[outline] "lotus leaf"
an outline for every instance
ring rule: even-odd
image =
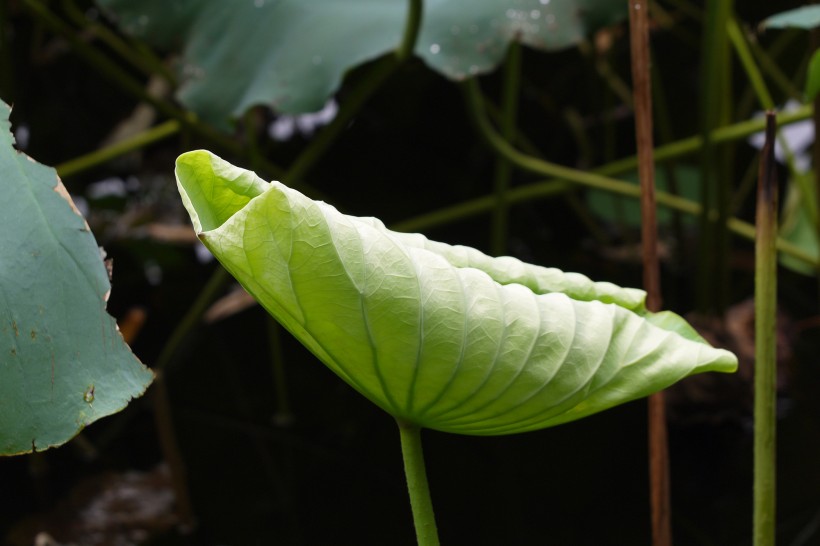
[[[178,157],[176,171],[179,190],[199,238],[220,261],[273,316],[329,368],[365,396],[398,419],[426,428],[463,434],[490,435],[524,432],[571,421],[660,390],[691,374],[708,371],[732,372],[738,364],[733,354],[707,345],[682,318],[672,313],[649,314],[645,308],[643,291],[593,281],[581,275],[527,264],[511,257],[491,258],[474,249],[430,241],[422,235],[391,232],[378,219],[349,216],[277,182],[265,182],[251,172],[235,167],[207,151],[192,151]]]
[[[283,113],[299,113],[319,110],[339,86],[346,71],[398,48],[409,9],[406,0],[173,0],[97,0],[125,30],[162,48],[181,48],[179,100],[205,120],[224,127],[255,104],[269,105]],[[598,27],[626,17],[626,2],[607,0],[426,0],[415,52],[428,66],[449,78],[458,79],[492,70],[501,61],[510,42],[514,40],[545,51],[573,46]]]
[[[95,239],[55,172],[14,149],[9,120],[10,107],[0,101],[0,200],[6,209],[0,219],[3,236],[0,240],[0,455],[13,455],[43,450],[67,442],[88,424],[122,409],[131,399],[141,395],[153,379],[153,373],[139,362],[121,336],[114,319],[106,313],[106,302],[111,289],[107,270]]]

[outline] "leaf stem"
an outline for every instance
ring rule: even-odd
[[[82,10],[76,5],[75,0],[62,0],[61,4],[67,16],[78,26],[85,30],[90,31],[93,35],[101,40],[121,57],[147,76],[158,73],[168,82],[173,85],[177,84],[176,79],[171,72],[153,52],[146,48],[138,51],[129,43],[107,27],[100,23],[90,21]]]
[[[778,192],[774,154],[774,145],[776,130],[774,114],[769,111],[767,118],[766,140],[760,159],[756,223],[757,227],[755,285],[755,393],[754,416],[754,495],[753,528],[754,546],[773,546],[775,542],[776,477],[775,470],[776,448],[776,413],[775,408],[776,386],[776,316],[777,264],[775,245],[777,230],[777,210]]]
[[[730,165],[724,154],[718,154],[715,142],[710,138],[713,130],[729,121],[731,66],[726,28],[733,11],[733,0],[707,0],[706,5],[706,16],[703,21],[703,37],[701,51],[701,76],[702,87],[699,107],[701,135],[703,143],[700,156],[700,197],[702,209],[699,225],[699,253],[697,263],[697,307],[702,311],[712,311],[721,314],[727,305],[729,274],[728,252],[730,238],[726,228],[731,198],[731,179],[728,172]],[[716,218],[709,214],[710,210],[717,210]]]
[[[422,14],[422,0],[410,0],[410,5],[401,46],[395,52],[395,56],[387,56],[375,61],[370,71],[358,85],[351,90],[333,121],[323,129],[305,150],[300,154],[283,175],[283,179],[291,185],[302,181],[307,173],[348,125],[361,108],[382,85],[401,63],[411,56],[419,30]]]
[[[762,74],[755,62],[744,34],[735,18],[731,17],[727,23],[727,33],[755,94],[761,106],[766,110],[773,110],[777,107],[767,87]],[[778,143],[783,151],[790,176],[798,184],[803,195],[811,195],[808,178],[800,175],[796,166],[794,154],[789,143],[782,135],[778,135]],[[814,203],[809,199],[802,199],[801,202],[812,224],[817,227],[817,210]]]
[[[406,478],[418,544],[420,546],[439,546],[439,539],[430,494],[426,473],[421,440],[421,430],[419,426],[402,421],[397,419],[400,434],[402,451]]]
[[[241,154],[241,148],[228,137],[220,133],[213,128],[198,121],[192,116],[176,108],[169,103],[156,98],[148,94],[140,83],[114,62],[85,42],[64,22],[38,1],[34,0],[23,0],[22,4],[37,18],[50,29],[66,38],[71,44],[74,51],[92,67],[99,71],[130,94],[149,104],[166,116],[176,119],[198,133],[228,150]]]
[[[168,367],[182,342],[186,337],[196,326],[204,313],[223,287],[231,278],[227,271],[221,265],[217,265],[214,271],[192,305],[172,333],[169,339],[165,344],[153,367],[154,370],[160,370]]]
[[[153,143],[169,137],[179,132],[181,126],[178,120],[169,120],[161,124],[104,148],[98,149],[90,153],[75,158],[60,164],[55,167],[59,176],[67,177],[89,169],[132,151],[139,149]]]
[[[535,197],[568,191],[567,182],[600,189],[639,199],[640,190],[639,186],[604,176],[630,171],[636,167],[637,159],[633,157],[611,163],[592,172],[585,172],[547,162],[518,151],[497,134],[487,120],[482,110],[482,97],[478,84],[473,78],[463,83],[469,113],[486,143],[496,152],[506,157],[520,169],[554,178],[542,182],[515,189],[508,194],[509,203],[521,202]],[[761,130],[765,124],[764,119],[754,119],[717,129],[710,134],[714,143],[739,139]],[[695,136],[658,148],[654,153],[655,162],[697,151],[702,144],[703,138]],[[703,207],[696,202],[658,190],[655,197],[659,205],[693,215],[700,215]],[[779,250],[814,267],[818,267],[818,260],[790,242],[779,238],[776,245]],[[449,209],[443,209],[424,215],[428,222],[432,218],[436,223],[421,224],[413,219],[400,223],[392,228],[404,230],[441,225]],[[457,206],[462,218],[492,209],[493,202],[480,198],[475,201],[462,203]],[[754,226],[731,216],[725,222],[732,232],[754,241]],[[777,116],[779,123],[791,123],[812,116],[812,108],[808,105],[797,110]],[[709,211],[710,216],[716,213]]]
[[[491,250],[494,255],[500,255],[505,253],[508,228],[509,205],[507,199],[512,173],[512,166],[507,158],[499,157],[496,162],[494,178],[494,187],[496,200],[491,229]],[[509,46],[507,60],[505,64],[503,89],[502,90],[502,109],[501,134],[508,142],[512,141],[515,135],[521,67],[521,45],[514,40]]]
[[[423,13],[423,0],[408,0],[409,5],[407,18],[401,43],[395,52],[395,57],[400,63],[405,61],[411,57],[413,53],[421,25]]]
[[[398,65],[393,57],[387,56],[376,61],[362,81],[349,92],[337,115],[330,124],[323,128],[291,165],[282,177],[290,186],[302,182],[308,171],[312,169],[321,157],[367,101],[381,86],[393,72]]]
[[[142,84],[112,60],[80,38],[72,28],[37,0],[23,0],[22,5],[36,18],[52,31],[61,35],[70,42],[73,50],[89,65],[133,96],[150,105],[165,116],[175,119],[185,128],[200,135],[222,148],[240,156],[244,155],[242,147],[230,137],[212,126],[197,119],[193,113],[181,110],[170,103],[152,96],[144,89]],[[266,161],[263,166],[268,171],[275,174],[283,172],[279,167]]]

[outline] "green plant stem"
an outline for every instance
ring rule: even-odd
[[[727,23],[727,33],[744,70],[751,84],[760,105],[766,110],[775,110],[775,103],[767,87],[762,74],[755,61],[745,36],[736,19],[732,16]],[[788,142],[779,135],[778,140],[785,153],[787,165],[789,167],[790,175],[794,178],[798,177],[798,172],[795,165],[795,159]],[[816,211],[809,210],[810,217],[816,222]]]
[[[640,197],[640,188],[633,184],[611,178],[592,172],[586,172],[548,162],[541,159],[524,154],[515,149],[502,137],[494,131],[483,112],[483,100],[477,81],[472,78],[462,84],[466,94],[468,109],[474,123],[482,136],[492,149],[511,162],[524,170],[543,175],[555,177],[586,186],[600,189],[634,197]],[[658,193],[658,201],[667,204],[674,203],[680,206],[685,206],[684,202],[691,203],[686,200],[670,194],[664,194]]]
[[[729,237],[726,227],[731,201],[731,189],[730,165],[725,154],[718,154],[715,144],[710,137],[712,130],[726,124],[729,118],[731,62],[726,31],[733,9],[733,0],[707,0],[701,51],[702,88],[700,102],[700,124],[703,143],[700,159],[700,196],[703,207],[700,222],[700,239],[698,260],[697,307],[702,311],[711,311],[721,314],[728,304],[729,282]],[[710,218],[710,210],[717,210],[717,219]]]
[[[165,344],[153,367],[154,370],[160,370],[168,367],[182,342],[189,333],[197,324],[209,305],[216,297],[219,292],[231,277],[221,265],[217,265],[215,270],[201,291],[196,299],[172,333],[169,339]]]
[[[385,56],[375,62],[368,73],[358,85],[350,91],[333,121],[322,129],[306,148],[289,167],[283,177],[286,182],[291,185],[302,181],[309,170],[313,168],[321,157],[367,101],[382,85],[398,66],[393,56]]]
[[[467,80],[463,85],[469,112],[481,135],[493,151],[506,157],[515,165],[523,170],[556,178],[512,190],[508,196],[508,202],[513,203],[568,191],[567,182],[579,185],[593,187],[638,199],[640,192],[639,186],[610,178],[606,176],[633,170],[637,163],[635,156],[611,163],[590,173],[552,164],[517,151],[495,132],[484,116],[480,90],[475,80]],[[412,219],[396,224],[393,229],[411,230],[439,225],[454,220],[449,211],[456,210],[459,219],[490,210],[494,201],[492,197],[484,197],[424,215],[425,223]],[[718,129],[711,134],[713,143],[743,138],[761,130],[765,124],[765,119],[754,119]],[[703,137],[692,137],[660,148],[653,154],[656,161],[684,155],[700,149]],[[656,196],[657,204],[692,215],[700,215],[703,209],[699,203],[663,192],[657,191]],[[779,238],[777,242],[777,249],[817,268],[818,261],[795,245]],[[754,226],[731,216],[727,221],[728,228],[733,232],[751,241],[755,239]],[[780,123],[791,123],[811,117],[811,106],[805,106],[796,111],[776,116]],[[715,212],[709,211],[710,217],[714,217]]]
[[[774,107],[774,102],[764,81],[762,74],[758,68],[741,29],[735,17],[729,17],[726,28],[727,34],[739,59],[748,79],[761,103],[765,108],[769,109]]]
[[[495,194],[477,198],[391,224],[390,229],[407,232],[423,230],[444,225],[492,211],[495,206],[496,201]],[[574,190],[578,186],[562,180],[550,180],[513,189],[507,195],[507,200],[509,204],[524,202],[529,200],[550,197]]]
[[[196,522],[189,489],[186,464],[182,456],[173,420],[170,398],[167,385],[166,377],[162,370],[157,370],[156,377],[151,389],[152,402],[154,411],[155,424],[161,452],[170,469],[171,485],[174,493],[176,506],[179,513],[179,522],[180,528],[189,532],[195,527]]]
[[[192,116],[176,108],[170,104],[149,95],[138,81],[133,78],[115,63],[80,39],[73,30],[38,1],[34,0],[23,0],[22,4],[40,21],[53,31],[63,36],[71,43],[73,50],[92,67],[100,72],[127,92],[152,106],[159,112],[169,117],[176,119],[185,126],[224,148],[238,155],[243,155],[240,145],[211,127],[197,120]]]
[[[285,369],[285,360],[281,340],[281,330],[282,328],[276,320],[269,316],[267,329],[270,352],[271,368],[274,391],[276,394],[276,413],[274,416],[275,423],[282,425],[292,424],[293,416],[290,405],[287,384],[287,375]]]
[[[778,39],[769,51],[764,50],[760,45],[753,37],[749,39],[748,44],[754,55],[760,68],[779,89],[784,94],[798,101],[802,101],[803,97],[801,91],[797,89],[791,79],[784,74],[774,57],[776,52],[780,51],[779,44],[790,39],[795,34],[791,34],[784,32]]]
[[[169,137],[179,132],[181,126],[177,120],[169,120],[161,124],[104,148],[98,149],[88,154],[73,159],[60,164],[55,167],[59,176],[68,177],[92,168],[122,155],[149,145]]]
[[[820,138],[815,138],[812,148],[812,155],[814,186],[815,208],[820,216]],[[814,111],[812,118],[815,134],[820,136],[820,96],[816,96],[813,101]],[[811,44],[815,50],[820,48],[820,30],[815,28],[811,32]],[[820,220],[815,227],[815,238],[818,245],[820,245]],[[820,268],[817,269],[818,286],[820,287]],[[804,194],[804,199],[811,194]],[[820,297],[820,290],[817,295]]]
[[[392,56],[385,56],[375,62],[366,76],[348,94],[337,115],[331,123],[327,125],[289,167],[283,177],[290,185],[300,182],[341,133],[361,108],[403,62],[411,56],[419,31],[422,14],[422,0],[409,0],[409,10],[401,44]]]
[[[401,43],[395,52],[395,57],[400,63],[405,61],[411,57],[413,53],[421,24],[423,13],[423,0],[408,0],[408,16]]]
[[[776,131],[774,117],[771,113],[768,120],[766,143],[761,153],[756,222],[757,228],[755,282],[755,365],[754,444],[754,508],[753,512],[754,546],[773,546],[775,541],[776,480],[775,469],[776,445],[776,299],[777,281],[775,240],[777,235],[777,208],[778,192],[775,169],[774,144]]]
[[[744,35],[735,18],[730,18],[727,27],[729,37],[761,105],[765,110],[773,110],[775,105],[766,85],[762,75],[755,62]],[[805,197],[799,201],[816,233],[820,233],[820,219],[818,219],[818,209],[816,201],[809,198],[813,193],[814,188],[810,186],[811,182],[809,178],[801,175],[796,166],[795,157],[788,142],[781,134],[777,135],[778,142],[784,152],[791,180],[799,186],[801,194]]]
[[[502,118],[500,131],[503,138],[509,142],[513,141],[516,131],[516,121],[521,68],[521,45],[514,41],[510,44],[504,70],[504,81],[502,90],[501,107]],[[491,252],[495,255],[503,255],[506,251],[506,243],[508,235],[508,221],[509,207],[507,199],[512,173],[512,166],[508,160],[502,157],[497,157],[494,179],[494,191],[496,199],[496,203],[493,213],[491,232]]]
[[[400,433],[402,452],[407,483],[418,546],[437,546],[439,541],[426,473],[421,440],[421,428],[415,425],[397,420]]]
[[[63,36],[71,43],[73,50],[87,63],[133,96],[150,105],[162,114],[176,120],[185,128],[207,139],[221,148],[239,156],[244,156],[244,150],[240,144],[211,126],[198,120],[192,113],[183,111],[169,103],[148,94],[141,83],[132,77],[117,64],[89,45],[77,35],[75,31],[37,0],[23,0],[22,5],[27,8],[32,15],[52,31]],[[277,177],[283,172],[281,168],[265,160],[263,166],[266,172]],[[309,194],[313,189],[305,186],[300,188]]]
[[[628,85],[613,68],[606,55],[599,55],[591,43],[587,41],[583,41],[579,43],[579,49],[582,54],[589,59],[600,79],[605,83],[607,88],[617,97],[620,102],[631,108],[633,99],[630,87]]]
[[[121,57],[146,75],[159,74],[171,84],[176,85],[175,78],[161,60],[147,50],[136,51],[124,40],[114,32],[100,23],[89,21],[85,14],[78,7],[74,0],[63,0],[62,5],[67,15],[75,24],[90,31],[107,45]]]

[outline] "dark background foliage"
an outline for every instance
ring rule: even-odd
[[[185,338],[165,371],[178,447],[187,468],[188,487],[197,524],[189,534],[172,526],[151,534],[150,544],[411,544],[415,541],[402,470],[398,434],[393,421],[345,385],[288,336],[281,336],[286,384],[274,377],[271,362],[271,322],[257,306],[211,324],[199,324]],[[648,544],[649,532],[645,401],[637,401],[579,422],[516,437],[476,438],[424,432],[425,450],[442,541],[447,544],[522,544],[601,545]],[[495,159],[469,123],[460,88],[413,59],[392,76],[358,114],[306,179],[346,213],[377,216],[390,224],[491,192]],[[174,244],[141,235],[140,227],[153,222],[184,224],[186,218],[174,186],[172,161],[180,152],[212,144],[185,132],[64,180],[71,193],[89,201],[89,222],[115,266],[109,312],[122,319],[138,308],[147,318],[131,346],[142,361],[151,366],[217,266],[198,260],[193,244]],[[56,165],[96,149],[139,102],[86,63],[65,40],[49,32],[19,1],[3,1],[0,96],[13,106],[12,121],[21,149],[42,163]],[[713,386],[694,383],[672,401],[670,435],[674,533],[676,545],[747,545],[751,528],[751,388],[739,375]],[[579,47],[549,54],[524,50],[519,128],[551,162],[589,168],[634,153],[633,118],[594,68],[601,59],[626,82],[630,82],[626,24],[605,30],[613,45],[597,55]],[[0,535],[12,543],[32,530],[50,530],[55,538],[83,516],[64,507],[70,492],[103,472],[151,471],[164,457],[155,424],[154,395],[150,393],[121,413],[85,429],[81,440],[45,453],[0,460]],[[779,425],[779,533],[783,544],[820,544],[820,373],[817,360],[817,280],[782,271],[780,297],[787,321],[783,339],[793,356],[784,366]],[[557,197],[514,206],[507,251],[520,258],[628,286],[640,286],[639,260],[629,258],[638,231],[592,217],[582,200]],[[653,31],[654,65],[665,94],[667,120],[676,139],[697,134],[700,93],[700,22],[684,14],[697,3],[660,2],[675,21]],[[694,309],[697,233],[691,227],[680,241],[663,232],[672,256],[662,265],[665,306],[686,314]],[[310,142],[307,136],[276,144],[264,132],[275,115],[260,108],[242,121],[232,137],[247,147],[254,137],[266,158],[285,167]],[[489,250],[490,224],[485,215],[426,230],[430,238]],[[751,244],[736,239],[732,247],[732,304],[752,295]],[[807,35],[796,37],[776,59],[784,73],[798,77],[809,50]],[[740,20],[753,25],[772,13],[772,2],[754,1],[736,5]],[[93,198],[94,184],[109,177],[135,181],[124,194]],[[742,142],[732,146],[733,170],[740,179],[756,153]],[[368,64],[351,71],[337,96],[339,103],[368,71]],[[497,101],[502,80],[497,72],[480,80],[487,97]],[[749,93],[745,76],[735,69],[733,93],[739,105]],[[580,138],[568,125],[568,113],[576,113],[583,127]],[[221,154],[238,165],[253,167],[244,155]],[[516,171],[514,185],[532,182],[534,177]],[[769,33],[757,36],[764,49],[777,37]],[[89,38],[92,46],[113,57],[104,44]],[[90,2],[77,2],[85,13],[96,13]],[[800,3],[779,2],[777,11]]]

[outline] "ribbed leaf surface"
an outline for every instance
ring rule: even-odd
[[[202,150],[185,154],[176,161],[179,190],[201,240],[260,303],[326,365],[365,396],[396,417],[436,430],[479,435],[516,433],[564,423],[652,393],[696,372],[735,370],[738,361],[730,352],[710,347],[678,316],[671,313],[648,315],[643,304],[643,292],[591,281],[584,276],[526,264],[510,257],[491,258],[475,250],[430,241],[420,235],[391,232],[377,219],[346,216],[327,204],[314,201],[277,182],[269,183]]]

